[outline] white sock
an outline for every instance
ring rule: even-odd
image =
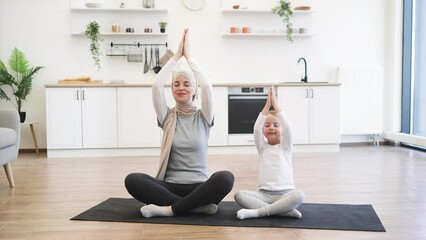
[[[174,216],[174,214],[171,208],[171,206],[159,206],[152,204],[148,204],[150,205],[143,206],[140,210],[142,214],[145,218],[148,218],[158,216]]]
[[[198,213],[210,214],[212,215],[216,213],[218,209],[218,206],[216,204],[212,203],[213,204],[210,204],[196,208],[192,210],[191,211],[191,212]]]
[[[242,209],[237,212],[237,218],[241,220],[249,218],[255,218],[259,217],[258,209]]]
[[[270,216],[265,206],[261,208],[257,209],[242,209],[237,212],[237,218],[241,220],[248,218],[254,218]],[[286,212],[287,213],[278,214],[279,216],[283,216],[296,218],[300,219],[302,216],[302,215],[297,209],[293,209],[293,210]]]
[[[302,217],[302,213],[301,213],[296,209],[294,209],[290,211],[285,213],[279,214],[279,216],[283,216],[296,218],[300,219]]]

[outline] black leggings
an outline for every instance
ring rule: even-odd
[[[234,182],[234,177],[232,173],[228,171],[218,171],[211,176],[205,183],[185,184],[180,184],[165,182],[154,178],[144,173],[132,173],[127,176],[125,180],[125,185],[129,193],[136,199],[146,204],[154,204],[160,206],[171,206],[172,210],[175,215],[181,215],[189,212],[193,209],[213,203],[218,204],[232,189]]]

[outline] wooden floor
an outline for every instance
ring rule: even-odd
[[[337,239],[426,240],[426,152],[392,146],[345,146],[337,153],[294,153],[295,180],[297,187],[306,193],[306,202],[317,203],[372,204],[388,232],[382,233],[370,232],[294,229],[223,227],[129,223],[118,223],[79,221],[69,221],[70,218],[110,197],[130,197],[123,186],[123,180],[129,172],[144,172],[153,174],[157,168],[158,157],[48,159],[42,154],[38,156],[32,153],[22,153],[17,161],[13,162],[16,187],[10,189],[3,169],[0,174],[0,239],[164,239],[245,239],[330,240]],[[233,201],[233,194],[240,189],[257,189],[257,156],[253,154],[241,154],[239,155],[218,155],[210,156],[210,172],[225,169],[232,171],[236,177],[234,189],[225,199]]]

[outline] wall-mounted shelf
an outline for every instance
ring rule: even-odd
[[[223,13],[242,14],[246,13],[263,14],[273,14],[272,11],[273,10],[259,9],[223,9],[222,11]],[[293,14],[309,14],[313,12],[312,10],[293,10]]]
[[[165,8],[144,8],[141,6],[134,6],[121,8],[110,4],[99,7],[85,7],[84,4],[75,0],[71,0],[70,11],[70,34],[74,36],[84,36],[85,29],[88,23],[95,20],[100,26],[101,36],[108,37],[135,37],[135,36],[147,38],[164,37],[168,37],[167,33],[160,33],[159,22],[167,22],[167,16],[168,10]],[[126,28],[132,28],[131,32],[126,32]],[[146,32],[145,29],[151,29],[150,32]],[[120,29],[115,33],[116,28]]]
[[[117,32],[119,33],[113,32],[100,32],[101,36],[135,36],[154,37],[165,36],[169,36],[165,33],[135,33]],[[85,34],[81,32],[73,32],[72,35],[78,36],[82,36]]]
[[[272,9],[259,8],[239,9],[234,9],[226,7],[222,9],[223,16],[224,20],[222,24],[224,29],[222,35],[222,36],[227,37],[245,38],[249,37],[287,37],[285,31],[285,26],[283,23],[282,18],[272,12]],[[312,36],[312,10],[293,10],[292,26],[294,33],[292,35],[293,38],[308,38]],[[243,33],[242,28],[249,28],[251,32],[249,33]],[[237,33],[231,33],[231,27],[233,31],[238,28]],[[298,32],[303,28],[303,34]]]
[[[146,8],[95,8],[77,7],[73,7],[75,8],[70,8],[71,11],[85,11],[104,12],[112,11],[115,12],[136,12],[155,13],[167,13],[168,10],[167,9],[149,8],[150,9]]]
[[[285,37],[287,36],[283,33],[223,33],[222,35],[226,37]],[[292,34],[292,37],[310,37],[313,35],[311,34]]]

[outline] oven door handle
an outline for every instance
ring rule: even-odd
[[[228,96],[230,100],[231,99],[243,100],[258,99],[267,99],[267,96]]]

